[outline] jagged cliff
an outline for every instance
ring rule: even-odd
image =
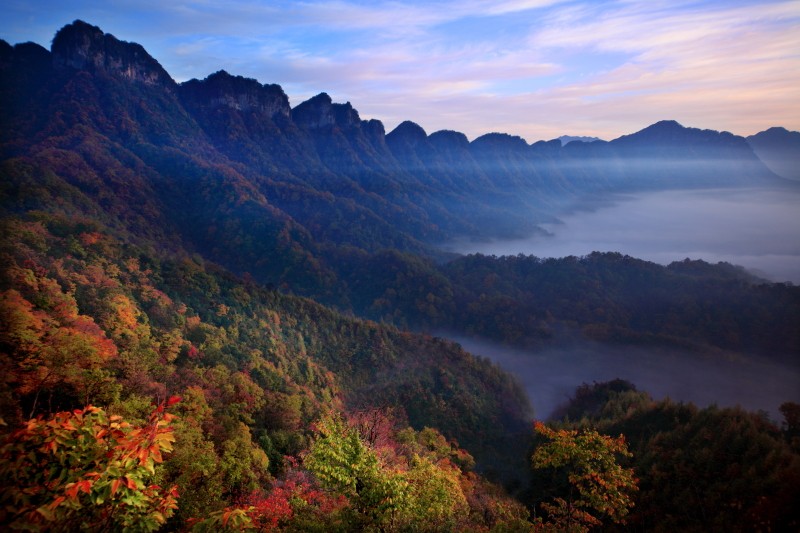
[[[96,72],[104,72],[149,85],[158,85],[167,90],[174,90],[175,83],[169,75],[154,58],[149,55],[141,45],[118,40],[113,35],[103,33],[101,29],[79,20],[62,28],[53,39],[51,50],[53,57],[53,64],[57,69],[65,67]]]

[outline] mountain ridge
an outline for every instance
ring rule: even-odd
[[[559,141],[528,143],[519,136],[492,132],[469,141],[463,133],[445,130],[429,133],[409,120],[386,133],[380,120],[362,120],[351,103],[337,104],[324,92],[292,108],[282,87],[218,71],[201,80],[167,83],[169,90],[151,81],[163,78],[163,69],[138,46],[119,40],[80,20],[59,31],[51,53],[34,45],[1,46],[3,111],[2,152],[17,169],[54,173],[95,209],[119,218],[118,227],[134,226],[139,234],[162,232],[236,272],[347,308],[347,289],[330,282],[348,276],[340,270],[343,250],[367,255],[391,248],[439,262],[451,257],[436,245],[458,238],[503,238],[528,236],[569,207],[591,195],[661,188],[783,184],[758,160],[744,139],[730,134],[684,127],[674,121],[662,121],[617,140],[560,145]],[[642,154],[658,159],[658,166],[641,160]],[[111,163],[119,170],[107,175],[104,168]],[[67,165],[54,162],[67,157],[75,161]],[[157,220],[159,224],[147,229],[147,220]],[[128,192],[126,180],[137,185]]]
[[[774,127],[745,138],[762,161],[778,175],[788,179],[800,180],[800,132],[789,131],[781,127]]]
[[[82,176],[65,167],[69,182],[97,201],[103,189],[102,161],[122,160],[138,192],[125,192],[159,219],[159,230],[184,237],[189,248],[201,250],[236,272],[252,272],[261,280],[278,284],[288,283],[301,293],[316,294],[335,275],[329,265],[333,248],[343,246],[371,253],[391,247],[439,260],[448,257],[436,245],[458,238],[504,238],[530,235],[570,206],[596,194],[678,187],[710,187],[774,185],[783,183],[759,161],[745,140],[730,134],[684,127],[674,121],[663,121],[609,142],[528,144],[523,138],[505,133],[487,133],[470,142],[463,133],[444,130],[430,134],[409,120],[387,133],[379,120],[362,120],[351,103],[337,104],[324,92],[293,107],[281,86],[220,72],[177,84],[140,45],[124,42],[85,22],[77,21],[58,31],[50,53],[35,45],[1,46],[3,110],[2,153],[51,166],[55,150],[67,150],[74,159],[74,146],[82,146]],[[147,219],[111,197],[115,212],[144,232]],[[219,230],[220,225],[247,233],[237,248]],[[295,252],[264,255],[269,248]],[[117,196],[126,185],[116,180]],[[643,157],[656,158],[660,164],[651,165]]]

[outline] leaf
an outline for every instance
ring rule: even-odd
[[[53,510],[66,500],[66,497],[62,496],[56,497],[55,500],[47,507],[51,510]]]
[[[118,478],[118,479],[113,480],[111,484],[111,493],[112,497],[114,496],[119,488],[119,486],[123,483],[122,479]]]
[[[227,528],[227,524],[234,510],[232,509],[228,509],[223,513],[222,518],[222,525]]]
[[[172,397],[171,395],[167,401],[167,406],[171,406],[181,401],[182,397],[174,395]]]

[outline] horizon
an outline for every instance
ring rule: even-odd
[[[800,2],[649,2],[644,5],[622,1],[600,2],[547,0],[449,3],[385,2],[366,4],[353,0],[294,3],[245,0],[235,3],[129,3],[123,0],[98,6],[82,1],[65,5],[47,0],[34,5],[12,1],[0,26],[0,37],[12,44],[33,41],[47,48],[57,30],[79,18],[122,40],[141,44],[175,80],[202,79],[219,70],[281,86],[294,106],[324,91],[336,102],[351,102],[362,118],[382,120],[388,132],[407,119],[420,125],[428,134],[443,129],[461,131],[471,140],[494,131],[523,137],[528,143],[568,136],[589,136],[609,140],[641,130],[661,120],[675,120],[685,127],[726,131],[745,137],[776,126],[800,131],[800,55]]]

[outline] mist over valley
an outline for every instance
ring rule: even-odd
[[[447,249],[461,253],[479,253],[496,256],[521,254],[548,257],[583,256],[595,251],[613,251],[665,265],[688,258],[701,259],[710,263],[725,262],[741,266],[770,281],[800,283],[800,190],[796,187],[781,189],[698,189],[640,192],[604,197],[601,205],[593,206],[592,199],[587,199],[582,206],[566,214],[558,215],[559,222],[539,224],[543,230],[525,239],[478,241],[459,241],[448,244]]]
[[[688,258],[712,263],[723,262],[741,266],[756,276],[776,282],[800,283],[800,190],[796,186],[777,189],[688,189],[605,195],[595,201],[588,197],[581,205],[558,217],[559,222],[540,224],[541,230],[526,239],[452,242],[445,248],[460,253],[476,253],[499,256],[530,255],[542,258],[590,255],[594,251],[613,251],[665,265]],[[714,404],[767,411],[774,420],[780,420],[779,406],[786,401],[800,401],[800,366],[779,363],[760,356],[694,352],[665,348],[644,349],[634,346],[612,346],[591,342],[578,342],[579,331],[536,349],[516,349],[480,340],[455,337],[470,352],[488,357],[518,378],[531,398],[537,417],[548,418],[558,406],[566,402],[579,384],[626,379],[656,397],[691,402],[703,406]]]
[[[469,352],[489,358],[518,379],[529,395],[536,419],[546,420],[572,397],[577,387],[584,383],[607,382],[618,378],[631,382],[657,399],[669,398],[674,401],[691,402],[699,406],[715,405],[728,407],[739,406],[752,411],[764,411],[775,421],[781,421],[780,405],[787,401],[800,402],[800,365],[790,365],[759,356],[715,352],[703,353],[656,347],[649,349],[633,346],[610,346],[594,342],[576,341],[573,335],[571,340],[565,339],[537,349],[512,348],[494,343],[461,337],[454,338]]]

